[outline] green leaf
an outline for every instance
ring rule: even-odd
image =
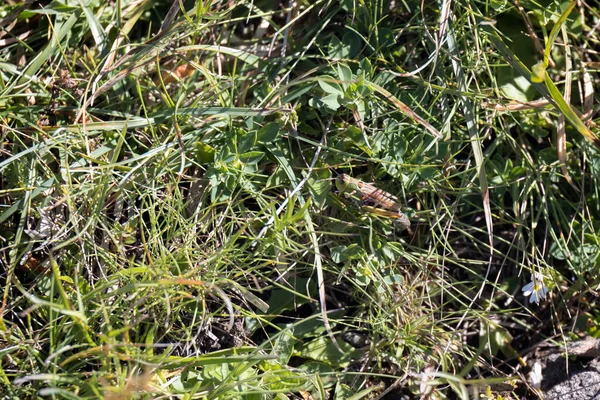
[[[308,189],[310,193],[312,201],[317,209],[321,209],[324,207],[327,196],[331,191],[332,184],[331,177],[331,171],[327,168],[321,168],[323,169],[318,169],[313,172],[307,182]]]
[[[27,19],[32,17],[37,14],[48,15],[55,15],[72,13],[81,9],[79,7],[69,6],[62,2],[54,0],[40,9],[31,9],[25,10],[19,14],[19,19]]]
[[[338,73],[338,75],[341,81],[342,87],[346,90],[347,90],[353,80],[352,77],[352,72],[350,68],[345,64],[340,63],[337,67]]]
[[[294,336],[299,339],[309,338],[313,338],[322,335],[326,333],[326,329],[323,324],[322,320],[315,318],[308,318],[295,325],[294,330]],[[343,312],[334,312],[329,316],[338,318],[339,317],[343,317]]]
[[[205,143],[201,142],[196,142],[194,145],[194,157],[198,162],[202,164],[206,164],[214,162],[216,150],[211,146]]]
[[[375,49],[381,50],[391,45],[395,44],[394,36],[392,30],[388,28],[378,28],[378,34],[374,35],[370,35],[370,43]]]
[[[277,360],[282,364],[287,364],[292,356],[293,355],[294,347],[297,341],[294,337],[293,332],[289,330],[285,330],[278,336],[273,346],[272,353],[277,356]]]
[[[254,149],[256,147],[257,139],[257,132],[251,132],[248,133],[244,132],[239,132],[237,136],[237,150],[238,154],[242,154]]]
[[[509,332],[502,326],[490,320],[482,319],[481,323],[480,338],[480,348],[487,350],[489,355],[494,356],[498,353],[499,350],[504,350],[509,347],[513,339]]]
[[[265,154],[263,151],[250,151],[239,155],[239,158],[241,162],[247,165],[255,165],[257,164],[264,158]]]
[[[338,341],[339,345],[345,353],[340,353],[332,341],[328,336],[321,336],[303,346],[299,352],[299,356],[321,362],[334,367],[344,367],[348,365],[352,359],[359,357],[361,353],[348,344],[342,341]]]
[[[285,173],[288,178],[290,182],[294,187],[298,184],[299,180],[295,173],[295,172],[290,163],[290,160],[283,151],[279,148],[278,143],[268,145],[268,149],[272,156],[276,159],[279,166]]]
[[[505,97],[522,102],[526,102],[530,100],[530,93],[531,85],[528,79],[521,76],[517,76],[505,83],[500,87],[502,93]]]
[[[279,138],[280,130],[280,124],[277,122],[271,122],[266,124],[258,131],[257,138],[258,142],[263,143],[269,143],[274,141]]]
[[[227,145],[222,147],[221,147],[217,153],[215,155],[216,161],[219,161],[224,164],[230,164],[234,162],[237,158],[237,154],[232,150],[231,145]]]
[[[304,94],[308,92],[314,87],[314,83],[309,83],[311,84],[307,84],[299,86],[289,90],[288,94],[284,96],[281,100],[281,104],[285,104],[289,103],[298,98]]]
[[[334,247],[330,250],[331,256],[333,261],[337,263],[341,263],[348,260],[357,259],[361,258],[365,254],[365,250],[357,244],[352,244],[348,246],[343,245]]]
[[[335,389],[335,400],[346,400],[350,398],[355,392],[351,387],[345,384],[344,383],[338,382]]]
[[[340,54],[340,58],[349,59],[355,59],[360,52],[362,45],[363,41],[360,36],[355,32],[351,30],[347,30],[342,39],[342,45]]]
[[[532,71],[531,80],[538,83],[543,82],[546,69],[546,66],[543,61],[541,61],[537,63],[532,67]]]
[[[546,71],[544,81],[550,95],[560,110],[571,124],[576,128],[578,132],[598,148],[600,150],[600,139],[585,125],[581,119],[573,110],[569,104],[564,99],[562,95]]]
[[[346,129],[344,133],[346,145],[345,148],[350,148],[350,146],[358,148],[366,154],[372,156],[373,152],[365,140],[365,136],[362,132],[361,129],[353,125],[351,125]]]
[[[74,282],[72,278],[68,276],[64,275],[61,275],[60,278],[60,280],[71,284],[74,284]]]
[[[340,96],[336,94],[330,94],[320,99],[321,102],[329,108],[334,111],[338,109],[340,106]]]
[[[577,4],[577,0],[573,0],[567,8],[563,12],[558,20],[554,25],[547,40],[544,53],[544,59],[543,61],[544,69],[546,68],[549,62],[549,57],[555,40],[562,26],[565,22],[571,12]],[[542,80],[537,82],[543,82],[543,76],[541,74]]]
[[[402,275],[386,275],[383,280],[386,284],[391,285],[396,285],[394,284],[400,285],[405,283],[404,278]]]
[[[299,224],[301,220],[305,219],[308,214],[308,210],[310,206],[313,199],[309,197],[304,204],[297,212],[287,216],[285,223],[289,226],[295,226]],[[289,213],[293,213],[293,207],[288,206]]]
[[[363,58],[360,63],[360,68],[363,72],[364,71],[366,78],[370,77],[371,76],[373,72],[372,69],[372,65],[369,59],[367,58]]]
[[[334,371],[332,367],[324,363],[318,362],[307,362],[301,365],[299,369],[320,377],[323,383],[323,388],[331,388],[337,381]]]
[[[564,245],[558,242],[553,242],[550,248],[550,254],[555,258],[559,260],[565,260],[569,257],[569,253],[568,249],[564,247]]]
[[[598,259],[600,256],[600,246],[590,243],[586,243],[579,246],[572,250],[570,259],[571,263],[577,272],[578,271],[580,273],[593,271],[597,269]]]
[[[317,83],[326,94],[334,94],[337,96],[344,96],[344,91],[341,86],[336,82],[339,80],[327,75],[325,75],[318,78]]]
[[[339,59],[344,58],[348,55],[350,50],[348,46],[343,44],[337,36],[333,36],[329,44],[328,53],[329,58],[334,59]]]
[[[562,112],[570,123],[574,125],[577,130],[581,134],[595,146],[600,150],[600,141],[581,120],[566,102],[560,92],[556,87],[546,71],[544,75],[544,84],[537,82],[531,81],[531,83],[537,91],[545,97]],[[488,34],[489,39],[504,57],[514,70],[527,79],[531,79],[532,73],[506,45],[496,31],[485,24],[481,24],[481,29]]]
[[[273,315],[279,314],[287,310],[292,310],[304,304],[309,302],[308,297],[300,296],[291,290],[296,288],[300,292],[306,292],[306,286],[308,279],[304,278],[297,278],[294,280],[295,288],[288,290],[280,289],[276,289],[271,292],[271,296],[267,302],[269,306],[269,313]]]
[[[368,103],[369,102],[360,100],[355,103],[356,105],[356,109],[362,121],[364,121],[367,119]]]

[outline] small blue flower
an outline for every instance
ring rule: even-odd
[[[540,299],[545,299],[548,292],[548,290],[543,281],[543,277],[541,273],[535,272],[532,276],[532,281],[526,285],[522,289],[524,297],[530,296],[530,303],[536,302],[539,306]]]

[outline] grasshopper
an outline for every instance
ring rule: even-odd
[[[407,216],[401,210],[401,206],[398,201],[398,198],[387,192],[377,188],[373,185],[351,177],[346,174],[341,174],[336,181],[337,188],[342,192],[346,193],[350,196],[354,196],[359,195],[361,200],[365,203],[369,203],[373,205],[363,205],[362,208],[371,213],[395,220],[404,229],[410,229],[410,222]]]

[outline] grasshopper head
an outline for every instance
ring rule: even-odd
[[[357,184],[356,183],[354,178],[352,178],[346,174],[340,174],[336,179],[336,186],[337,188],[340,192],[349,193],[356,191],[359,189]]]

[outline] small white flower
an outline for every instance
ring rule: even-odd
[[[541,273],[535,272],[532,276],[532,281],[526,285],[522,289],[524,297],[530,296],[530,303],[537,302],[535,303],[539,305],[540,298],[545,299],[548,290],[543,281],[543,277]]]
[[[541,364],[537,361],[536,361],[533,366],[532,370],[530,373],[530,381],[532,385],[535,389],[540,389],[541,385],[541,382],[543,378],[542,373],[542,368]]]

